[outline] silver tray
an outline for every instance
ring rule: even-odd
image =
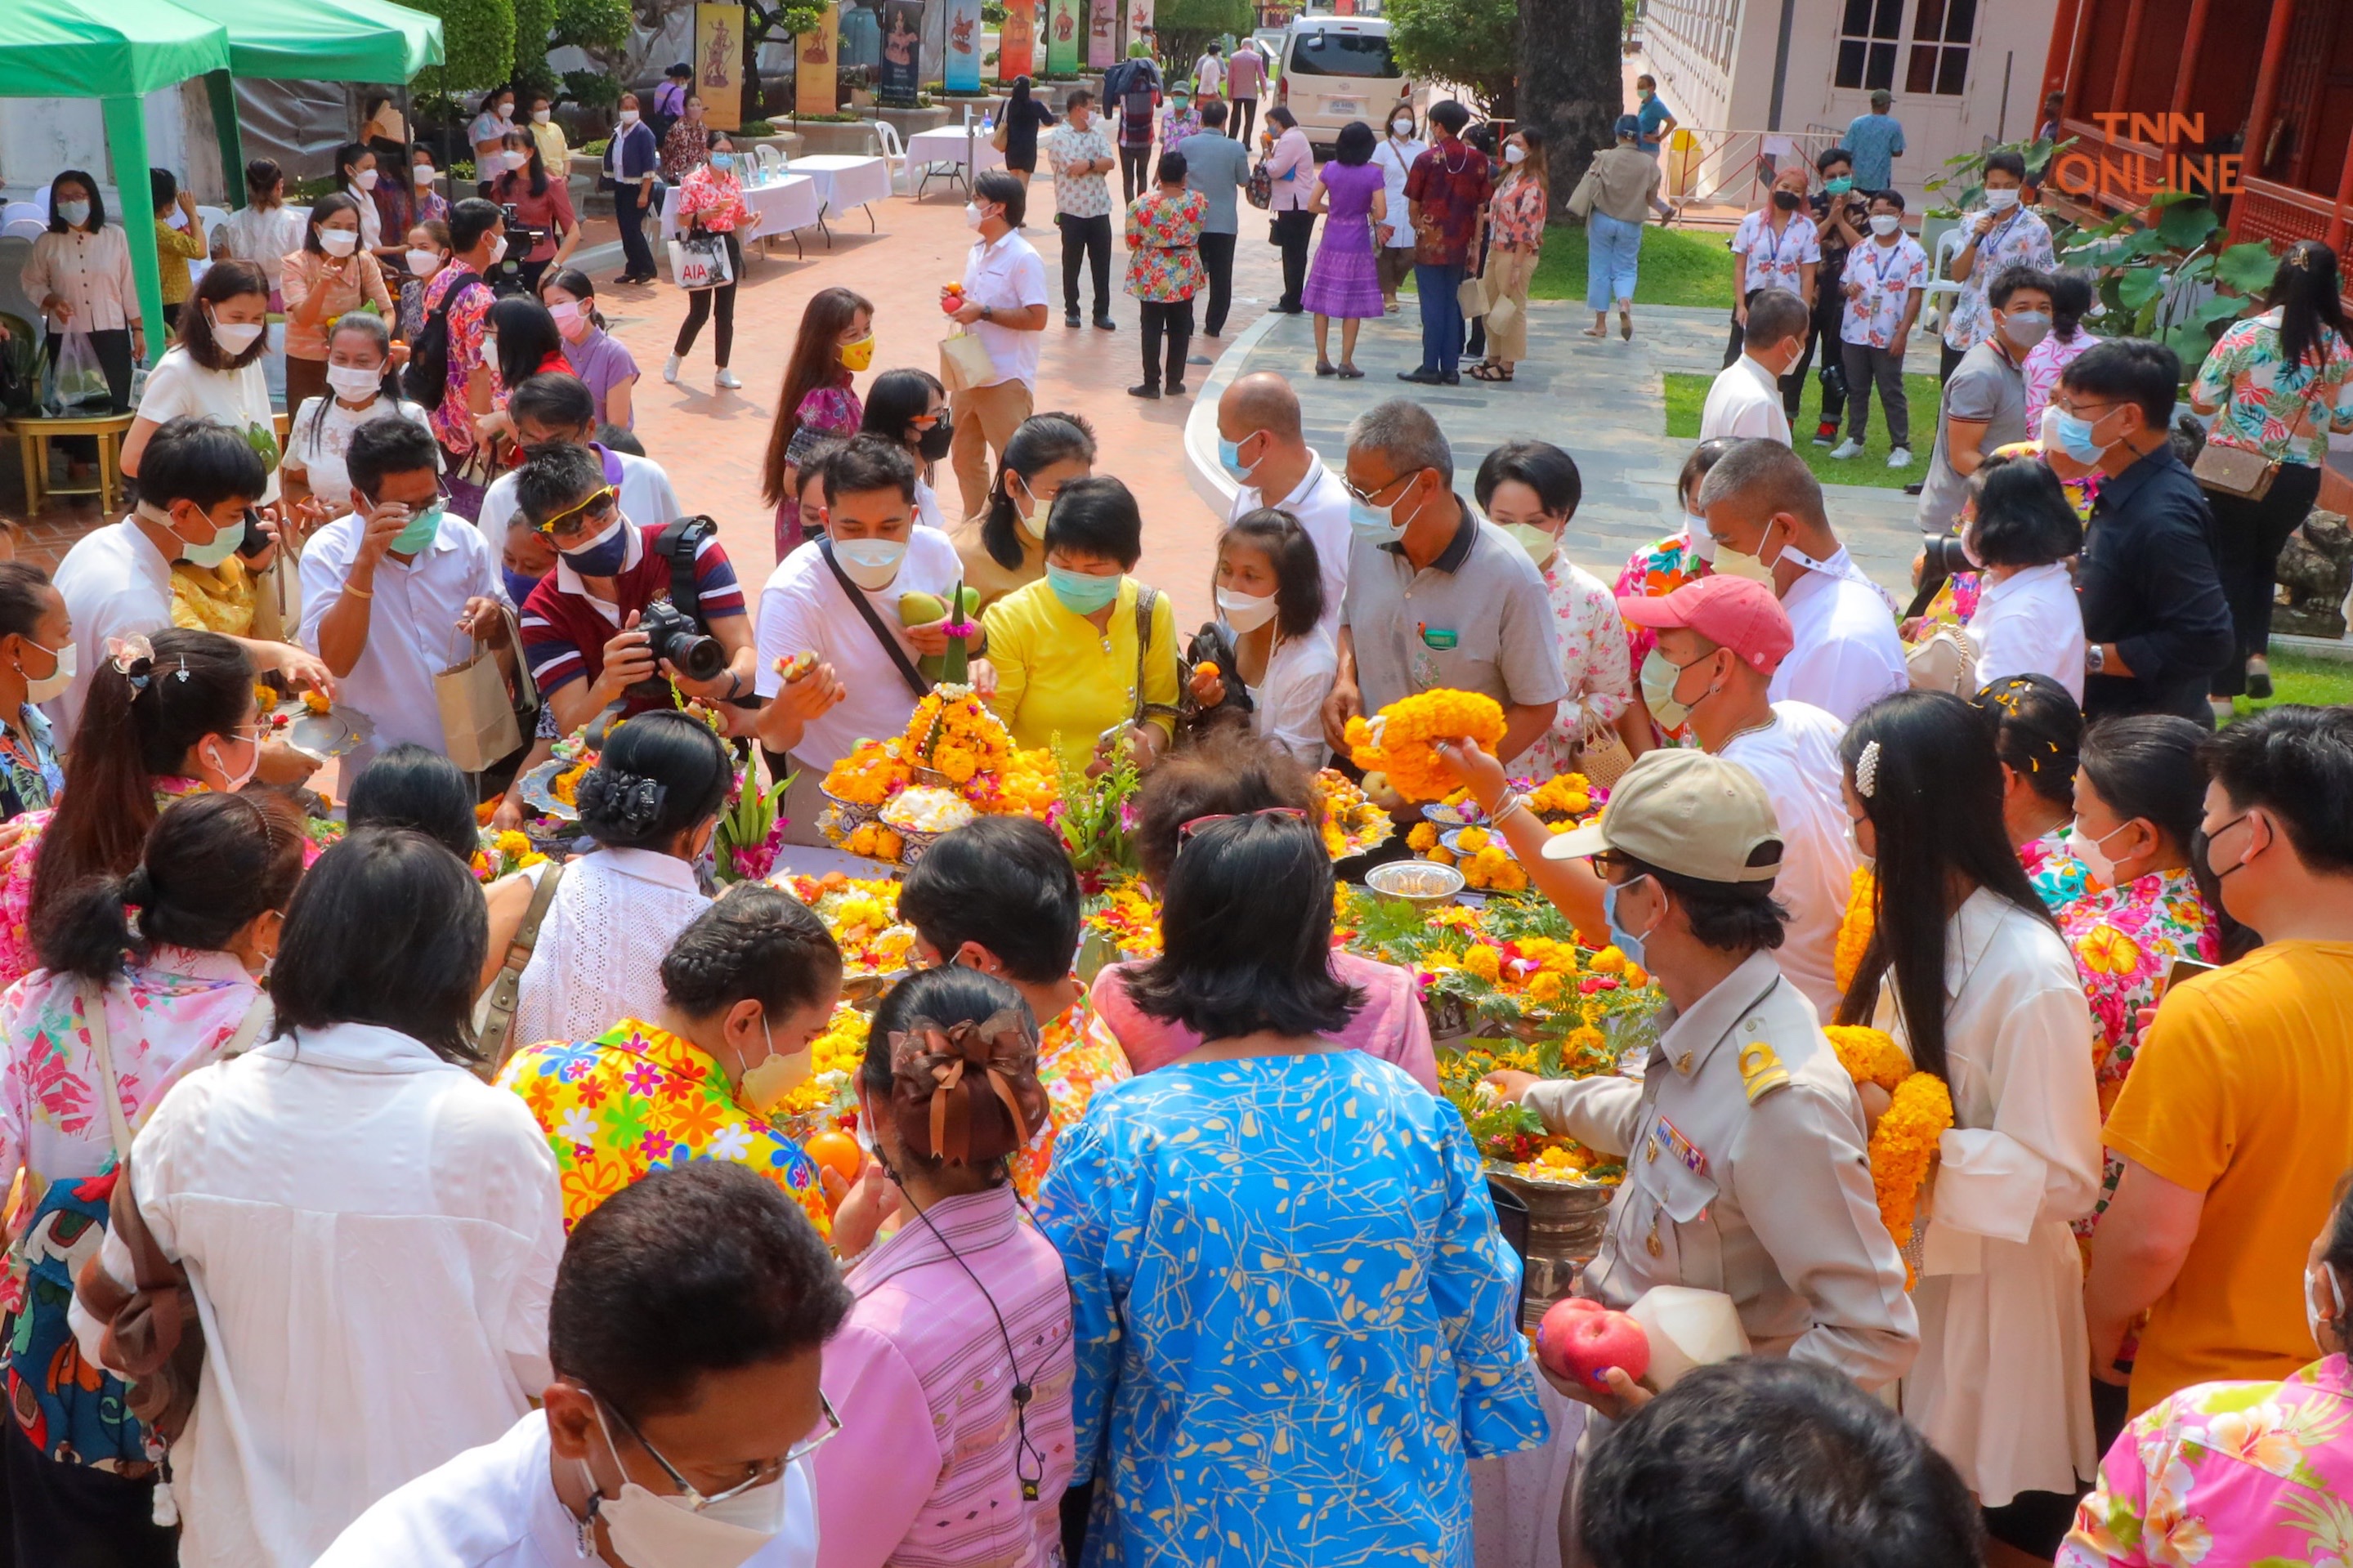
[[[554,758],[538,764],[524,773],[519,783],[524,804],[536,814],[566,822],[576,822],[580,818],[576,806],[562,801],[553,794],[553,784],[556,778],[577,764],[577,761]]]
[[[265,739],[282,740],[296,750],[322,763],[345,755],[374,736],[373,721],[362,711],[335,703],[323,714],[313,712],[299,695],[281,698],[276,706],[259,714]],[[275,722],[281,716],[289,721],[282,728]]]

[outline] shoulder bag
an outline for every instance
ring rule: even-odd
[[[2264,500],[2283,466],[2282,461],[2266,458],[2259,452],[2207,440],[2191,467],[2191,477],[2207,491],[2252,501]],[[2326,384],[2320,368],[2314,369],[2304,398],[2307,407],[2314,402],[2313,394]]]
[[[1271,205],[1272,176],[1262,159],[1250,172],[1245,191],[1246,199],[1253,208],[1265,209]]]
[[[1136,685],[1135,705],[1131,722],[1139,726],[1150,717],[1160,716],[1175,720],[1182,715],[1179,704],[1150,703],[1145,697],[1145,677],[1154,614],[1159,596],[1156,589],[1139,584],[1135,608],[1137,642]]]
[[[566,868],[562,862],[552,862],[538,880],[503,963],[490,990],[487,1019],[479,1040],[489,1075],[503,1065],[512,1047],[512,1037],[519,998],[519,980],[534,951],[537,938]]]
[[[836,559],[830,535],[818,539],[818,552],[844,593],[889,657],[914,697],[919,700],[932,690],[932,683],[921,674],[895,637],[881,623],[866,595],[848,576]],[[958,584],[956,603],[961,603],[961,588]]]

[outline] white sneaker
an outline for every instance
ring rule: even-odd
[[[1891,450],[1886,466],[1892,469],[1906,468],[1913,462],[1913,455],[1910,449],[1905,447],[1896,447]]]
[[[1851,437],[1840,443],[1830,454],[1831,458],[1835,460],[1849,460],[1860,455],[1862,449],[1858,442]]]
[[[681,359],[677,354],[672,354],[666,360],[662,372],[662,379],[667,383],[674,384],[678,383],[680,377]]]
[[[714,378],[714,385],[723,389],[738,389],[744,384],[730,369],[723,367],[716,372]]]

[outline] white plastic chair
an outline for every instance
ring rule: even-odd
[[[779,149],[773,144],[762,143],[754,147],[754,160],[763,173],[763,184],[781,176],[785,169],[785,160]]]
[[[872,125],[887,166],[894,166],[892,180],[894,190],[909,179],[906,150],[894,123],[878,118]]]
[[[195,208],[199,223],[204,233],[209,237],[216,227],[227,221],[229,216],[227,210],[215,206],[200,205]]]
[[[34,240],[47,231],[47,222],[39,217],[11,216],[0,222],[0,237]]]
[[[30,220],[46,229],[49,212],[45,202],[12,201],[0,207],[0,225],[24,220]]]

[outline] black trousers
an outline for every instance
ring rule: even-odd
[[[1794,410],[1801,395],[1804,374],[1811,350],[1810,330],[1807,356],[1801,356],[1789,372],[1778,378],[1777,384],[1782,395],[1786,410]],[[1731,320],[1726,349],[1721,368],[1728,368],[1742,355],[1745,344],[1745,328],[1736,313]],[[1752,305],[1761,289],[1749,291],[1746,302]]]
[[[1198,249],[1208,279],[1208,292],[1203,330],[1208,337],[1218,337],[1222,331],[1230,310],[1233,260],[1238,235],[1230,233],[1216,234],[1205,232],[1198,237]]]
[[[1080,311],[1079,285],[1082,262],[1091,264],[1095,321],[1110,318],[1111,217],[1106,214],[1085,218],[1058,214],[1057,222],[1062,230],[1061,249],[1063,289],[1066,313],[1075,317]]]
[[[1123,143],[1118,148],[1124,200],[1132,204],[1144,190],[1150,186],[1149,169],[1152,150],[1150,145],[1132,146]]]
[[[1284,289],[1277,310],[1288,313],[1298,313],[1303,310],[1302,296],[1308,268],[1310,248],[1315,216],[1302,208],[1273,214],[1271,237],[1281,253]]]
[[[177,1557],[177,1531],[153,1524],[153,1480],[128,1480],[106,1471],[50,1459],[33,1446],[13,1416],[0,1438],[0,1473],[5,1473],[7,1534],[0,1542],[5,1562],[29,1568],[173,1568]]]
[[[2288,536],[2306,518],[2316,498],[2323,472],[2317,467],[2299,463],[2283,464],[2263,500],[2251,500],[2210,490],[2206,492],[2214,521],[2214,541],[2217,569],[2232,616],[2236,647],[2232,658],[2211,679],[2209,694],[2226,698],[2245,691],[2245,661],[2266,652],[2274,611],[2276,560]]]
[[[1964,357],[1966,351],[1957,351],[1940,340],[1940,360],[1939,375],[1940,386],[1947,383]]]
[[[1848,392],[1843,365],[1841,334],[1845,302],[1841,268],[1825,266],[1818,270],[1816,300],[1805,348],[1788,375],[1781,380],[1786,416],[1794,424],[1798,417],[1803,381],[1812,364],[1818,347],[1821,356],[1821,423],[1835,430],[1844,413]]]
[[[1143,384],[1155,390],[1163,386],[1162,340],[1166,334],[1166,387],[1172,392],[1182,388],[1186,358],[1194,324],[1193,301],[1189,299],[1170,302],[1141,301],[1142,353],[1145,379]]]
[[[625,275],[649,281],[657,277],[657,269],[644,225],[649,215],[638,181],[618,183],[614,194],[617,222],[625,255]]]
[[[1256,120],[1258,100],[1256,97],[1237,97],[1230,100],[1227,131],[1246,147],[1250,146],[1250,139]]]
[[[688,313],[674,342],[673,353],[681,358],[691,351],[704,321],[715,318],[713,335],[714,365],[722,369],[728,367],[732,347],[733,303],[743,268],[743,253],[735,235],[732,231],[723,236],[730,268],[730,279],[717,287],[691,291]]]

